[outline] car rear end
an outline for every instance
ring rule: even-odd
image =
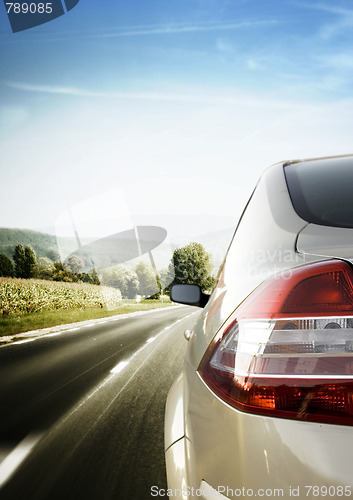
[[[347,234],[353,230],[349,225],[352,219],[341,212],[349,211],[349,190],[342,188],[343,210],[337,210],[335,199],[339,194],[339,178],[334,185],[327,173],[336,167],[336,174],[353,170],[353,161],[350,157],[299,164],[298,171],[312,170],[311,187],[306,195],[317,196],[317,202],[308,208],[316,209],[315,220],[311,221],[309,212],[299,214],[294,199],[298,184],[291,183],[289,169],[295,169],[298,164],[277,165],[267,171],[260,181],[240,222],[214,291],[197,324],[191,338],[183,372],[168,398],[167,415],[173,415],[175,434],[170,433],[171,425],[166,426],[166,434],[168,485],[178,498],[235,498],[253,496],[315,498],[324,496],[336,498],[353,496],[353,294],[352,245],[347,244]],[[340,229],[341,241],[336,239],[328,250],[322,242],[316,249],[310,236],[313,226],[317,233]],[[315,190],[315,177],[320,171],[325,172],[327,187],[320,178],[319,194]],[[329,195],[334,187],[335,196],[321,204],[325,188]],[[352,178],[341,173],[345,184]]]

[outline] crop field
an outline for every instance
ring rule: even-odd
[[[96,285],[48,281],[29,279],[0,278],[0,316],[6,316],[14,314],[25,314],[43,311],[87,309],[98,308],[105,308],[112,309],[117,307],[122,303],[121,292],[117,289]]]

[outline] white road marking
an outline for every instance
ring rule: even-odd
[[[21,344],[25,343],[32,342],[37,339],[33,338],[30,338],[32,339],[27,339],[16,342],[16,344]]]
[[[77,412],[92,398],[102,389],[107,385],[120,373],[126,368],[135,356],[148,346],[147,342],[127,360],[119,363],[103,381],[93,390],[69,413],[61,421],[62,424],[73,416]],[[152,350],[143,360],[120,389],[115,396],[100,415],[99,419],[105,414],[131,381],[147,362],[158,346],[155,346]],[[174,323],[163,329],[154,339],[158,338],[163,333],[178,323],[188,318],[197,312],[196,311],[178,320]],[[82,437],[73,449],[74,451],[85,438],[89,431],[82,436]]]
[[[133,359],[147,347],[147,345],[153,342],[161,336],[164,332],[178,324],[180,322],[185,320],[194,314],[196,313],[194,312],[176,321],[170,325],[166,327],[154,337],[149,338],[142,347],[135,352],[128,360],[120,362],[109,372],[115,374],[116,374],[121,372]]]
[[[23,439],[6,457],[0,465],[0,487],[2,487],[10,478],[19,466],[29,454],[31,451],[41,438],[42,434],[37,433],[33,432]]]
[[[63,421],[67,420],[69,417],[75,413],[83,406],[97,393],[109,383],[115,376],[123,371],[137,355],[141,352],[148,346],[149,342],[148,341],[139,349],[128,359],[120,362],[110,371],[111,375],[109,375],[90,393],[69,413]],[[165,328],[158,334],[152,339],[154,340],[160,336],[167,330],[171,328],[180,322],[185,320],[199,311],[196,311],[178,320]],[[118,396],[132,379],[135,375],[142,367],[147,361],[149,357],[148,355],[137,369],[135,373],[131,375],[131,376],[118,393]],[[106,408],[108,409],[112,403]]]
[[[118,373],[124,369],[129,363],[129,361],[124,361],[119,363],[109,372],[114,374]]]

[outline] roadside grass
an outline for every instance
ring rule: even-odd
[[[97,319],[121,314],[125,314],[137,311],[144,311],[173,305],[169,298],[164,297],[164,301],[158,300],[142,300],[139,304],[132,300],[123,300],[121,305],[111,311],[106,308],[99,308],[79,310],[69,310],[43,311],[26,314],[15,314],[0,316],[0,337],[5,336],[9,336],[24,332],[50,327],[93,319]]]

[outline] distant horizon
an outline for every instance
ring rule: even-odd
[[[158,246],[152,251],[155,256],[159,266],[157,264],[158,269],[165,267],[172,257],[172,253],[176,248],[180,248],[190,243],[201,243],[208,252],[212,255],[214,270],[216,271],[222,262],[235,229],[233,226],[226,229],[222,229],[215,231],[200,233],[191,238],[184,235],[167,236],[168,240],[159,247]],[[0,227],[0,234],[2,229],[13,231],[28,231],[32,233],[48,236],[54,238],[62,261],[72,252],[67,249],[73,245],[73,249],[77,248],[76,239],[71,236],[61,238],[54,234],[46,233],[32,229],[14,228],[10,228]],[[82,243],[86,246],[95,241],[99,241],[99,238],[92,237],[82,239]],[[136,263],[136,258],[132,258],[122,263],[130,267]],[[143,259],[148,260],[148,254],[138,256],[138,260]],[[0,255],[1,253],[1,233],[0,235]],[[65,240],[65,246],[61,247]],[[215,238],[217,234],[219,237]]]
[[[11,230],[26,231],[48,235],[53,237],[66,238],[75,238],[69,235],[65,236],[57,236],[57,234],[49,232],[44,230],[32,228],[9,227],[3,226],[0,228],[0,232],[2,229]],[[235,231],[235,226],[231,226],[218,229],[214,229],[213,227],[211,231],[202,232],[198,235],[196,237],[200,235],[212,234],[220,232],[231,231]],[[84,236],[81,241],[97,240],[101,238],[92,235],[90,236]],[[185,233],[180,234],[173,235],[173,239],[185,238]],[[162,227],[161,225],[156,227]],[[117,234],[116,232],[111,234]]]

